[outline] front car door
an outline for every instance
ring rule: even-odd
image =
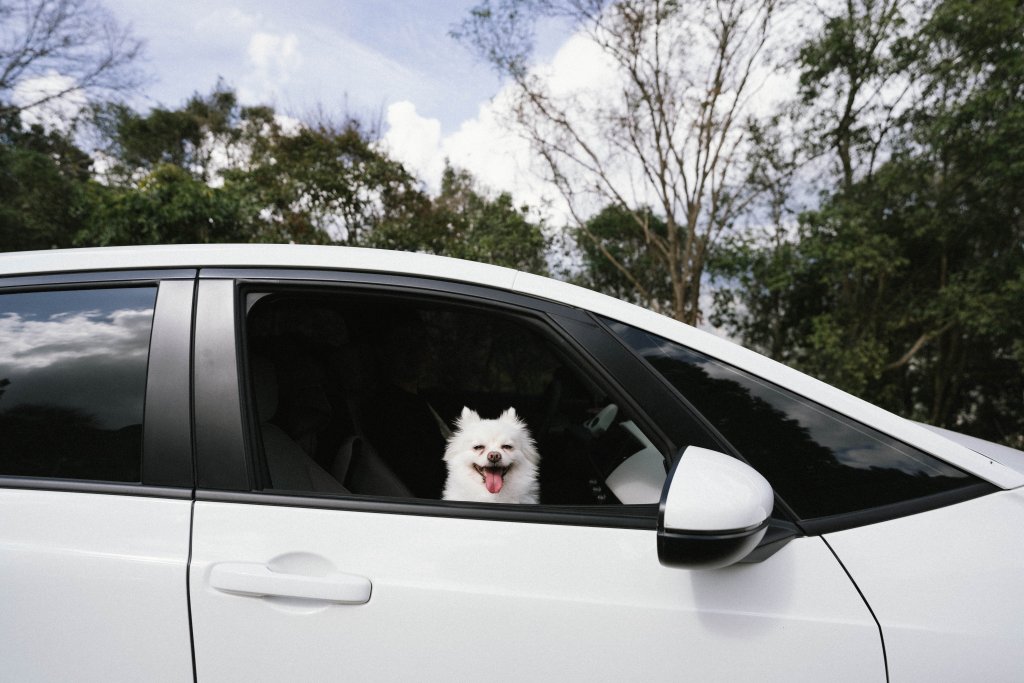
[[[799,534],[764,560],[716,571],[663,568],[656,552],[656,485],[664,476],[666,457],[691,444],[725,448],[722,442],[597,321],[574,309],[477,287],[403,278],[334,273],[216,271],[199,280],[194,377],[198,487],[194,516],[190,587],[197,677],[201,680],[447,680],[708,680],[886,680],[878,624],[824,540]],[[396,495],[376,476],[374,493],[344,477],[333,478],[336,451],[351,448],[350,430],[367,446],[390,442],[374,425],[373,399],[382,384],[409,374],[387,331],[421,340],[431,351],[416,376],[431,411],[449,426],[458,403],[471,401],[490,412],[512,401],[535,430],[542,457],[541,505],[503,505],[442,501],[408,493]],[[623,488],[619,464],[649,460],[652,451],[664,457],[659,478]],[[432,437],[418,436],[410,421],[391,420],[391,440],[415,450]],[[618,410],[610,429],[594,431],[602,404]],[[380,453],[401,479],[403,457]],[[779,527],[797,528],[779,511]],[[413,328],[395,319],[415,317]]]

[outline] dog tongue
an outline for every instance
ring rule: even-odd
[[[488,491],[493,494],[497,494],[501,489],[503,485],[503,470],[498,468],[485,468],[484,471],[485,481],[485,485]]]

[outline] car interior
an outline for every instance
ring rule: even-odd
[[[651,504],[657,502],[665,475],[665,459],[617,402],[591,380],[532,321],[467,305],[375,294],[284,290],[248,292],[245,343],[252,409],[262,450],[262,489],[439,500],[447,472],[442,458],[446,441],[464,405],[491,419],[511,406],[527,424],[540,452],[540,504],[563,505]]]

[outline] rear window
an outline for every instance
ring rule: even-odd
[[[156,287],[10,293],[0,295],[0,433],[3,445],[0,454],[0,475],[131,482],[140,480],[142,426],[149,343],[156,292]]]
[[[798,516],[807,519],[852,513],[948,492],[976,484],[978,480],[947,463],[779,387],[671,341],[618,322],[606,321],[612,329],[675,387],[694,407],[702,413],[750,464],[760,471]]]

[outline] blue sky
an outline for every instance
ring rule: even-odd
[[[386,150],[421,178],[429,191],[437,191],[445,161],[472,172],[485,189],[512,192],[517,199],[538,206],[548,200],[539,185],[524,141],[514,138],[491,102],[500,98],[502,82],[491,68],[448,34],[468,13],[478,0],[435,1],[293,0],[286,2],[252,0],[152,2],[148,0],[101,0],[121,23],[129,25],[146,44],[144,67],[153,79],[134,103],[137,108],[180,106],[193,92],[209,93],[219,78],[237,91],[244,104],[272,104],[279,113],[303,120],[321,110],[335,120],[351,114],[371,125],[379,124]],[[536,57],[541,63],[556,59],[572,36],[567,26],[550,21],[541,27]],[[568,63],[568,78],[573,78],[586,67],[577,61]]]
[[[136,34],[146,41],[147,66],[154,79],[146,89],[146,103],[177,106],[194,91],[208,92],[220,77],[237,89],[246,101],[274,104],[283,113],[300,116],[321,105],[330,113],[350,112],[365,118],[381,115],[389,104],[400,101],[412,102],[420,115],[439,120],[444,134],[454,132],[464,120],[476,117],[480,105],[496,94],[501,84],[494,72],[448,35],[450,28],[467,15],[475,1],[436,2],[293,0],[284,3],[265,0],[233,0],[224,4],[187,0],[169,3],[134,0],[105,0],[118,20],[132,25]]]

